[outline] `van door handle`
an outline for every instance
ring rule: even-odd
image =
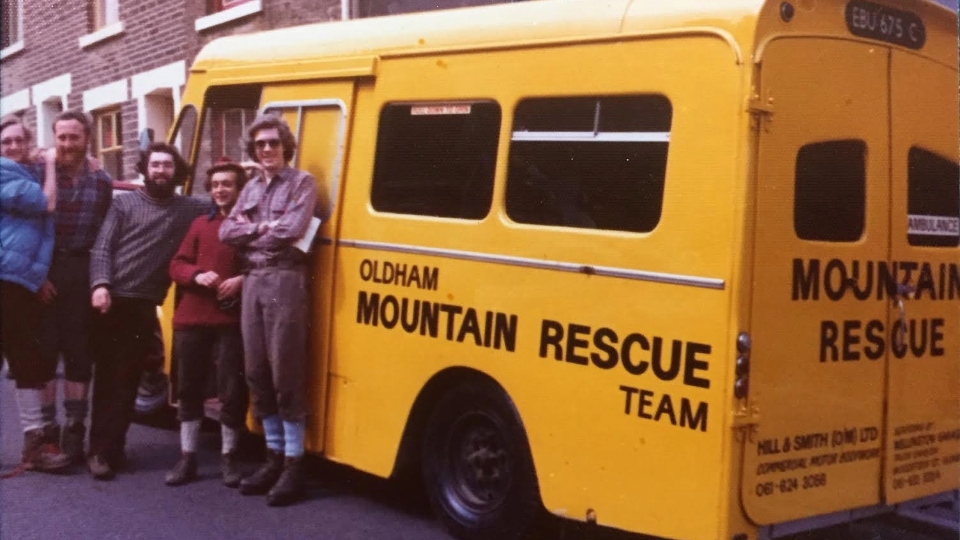
[[[900,327],[898,332],[894,336],[895,341],[894,346],[899,349],[906,345],[907,326],[906,315],[905,300],[913,298],[916,288],[910,284],[900,283],[897,286],[897,292],[895,300],[896,305],[899,311],[900,319]]]

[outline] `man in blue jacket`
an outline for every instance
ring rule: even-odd
[[[46,471],[59,470],[69,465],[69,457],[44,444],[44,422],[41,410],[41,390],[49,378],[40,363],[39,328],[42,305],[37,293],[47,276],[52,257],[54,238],[54,222],[52,214],[56,207],[57,189],[55,175],[47,174],[42,186],[26,168],[6,157],[0,157],[0,296],[3,300],[0,304],[0,350],[7,359],[11,376],[16,382],[16,395],[24,436],[24,444],[21,468]],[[55,160],[56,152],[50,150],[45,156],[49,165]],[[1,129],[0,137],[13,137],[13,130]]]

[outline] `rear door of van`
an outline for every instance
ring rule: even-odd
[[[750,331],[753,341],[749,388],[751,404],[759,410],[759,424],[746,441],[741,497],[747,515],[757,524],[775,523],[880,503],[890,300],[878,290],[878,262],[889,260],[890,214],[888,49],[850,41],[808,38],[783,38],[770,42],[762,56],[760,98],[769,113],[760,119],[757,170],[753,293]]]
[[[918,55],[889,47],[832,39],[799,38],[773,40],[763,53],[760,97],[766,113],[760,122],[757,170],[750,397],[759,414],[759,424],[746,443],[741,499],[748,516],[757,524],[770,524],[881,504],[891,504],[956,488],[960,474],[958,387],[960,383],[960,292],[958,237],[960,201],[957,161],[956,71]]]
[[[960,481],[960,329],[960,171],[958,167],[958,111],[956,57],[949,67],[915,54],[894,50],[891,55],[891,260],[898,263],[901,282],[909,283],[905,296],[890,304],[896,338],[888,353],[888,409],[883,491],[887,503],[895,503],[957,488]]]

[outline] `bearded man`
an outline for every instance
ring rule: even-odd
[[[56,204],[54,254],[47,279],[39,288],[39,297],[45,306],[40,327],[40,360],[37,366],[50,378],[41,391],[41,412],[47,431],[47,446],[53,448],[60,443],[60,429],[57,425],[56,399],[57,395],[55,374],[58,358],[62,356],[64,363],[63,403],[66,421],[62,434],[62,449],[73,464],[83,463],[89,388],[92,377],[93,359],[90,349],[93,313],[89,304],[89,278],[90,252],[111,203],[113,179],[86,157],[93,129],[89,117],[81,111],[69,110],[59,114],[52,125],[56,148],[55,171],[59,193]]]
[[[88,465],[94,478],[100,480],[112,480],[116,471],[124,466],[126,433],[133,417],[138,384],[151,345],[156,323],[156,307],[163,302],[171,282],[168,271],[170,262],[194,219],[209,208],[209,202],[176,194],[175,188],[184,183],[188,174],[188,166],[173,146],[163,143],[152,143],[142,154],[138,169],[144,176],[145,190],[119,195],[113,201],[91,253],[90,272],[91,304],[96,313],[93,324],[92,347],[97,364],[94,376],[93,404]]]

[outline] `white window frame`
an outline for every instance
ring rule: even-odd
[[[120,35],[124,32],[124,27],[119,17],[119,0],[89,0],[91,4],[93,20],[92,23],[93,31],[85,35],[81,36],[78,40],[80,48],[86,48],[110,38]],[[103,21],[99,20],[101,12]]]
[[[131,86],[131,97],[137,101],[137,118],[138,134],[149,126],[149,116],[148,99],[151,94],[168,92],[172,98],[174,116],[171,121],[171,127],[176,121],[176,116],[182,106],[181,93],[186,80],[187,66],[183,59],[145,72],[138,73],[130,78]],[[155,140],[166,142],[166,133],[154,133]],[[175,145],[180,148],[179,133]]]
[[[124,171],[123,162],[124,147],[122,117],[122,106],[116,105],[99,110],[91,111],[91,115],[93,122],[90,145],[90,150],[106,170],[108,161],[104,156],[108,154],[119,154],[120,171],[106,171],[116,180],[122,180]],[[112,130],[111,136],[114,140],[112,145],[108,147],[103,147],[103,121],[107,116],[111,118],[110,126]]]
[[[25,88],[9,94],[0,98],[0,117],[6,116],[12,114],[17,114],[27,110],[30,106],[30,92],[29,88]]]
[[[196,19],[195,22],[195,31],[200,32],[218,26],[255,14],[262,12],[262,0],[247,0],[222,10]]]
[[[93,14],[94,18],[92,26],[93,30],[96,31],[116,23],[120,22],[119,13],[119,0],[90,0],[93,7]],[[100,16],[102,13],[102,21]]]
[[[24,11],[23,6],[24,0],[7,0],[16,4],[17,18],[16,41],[12,41],[9,45],[1,49],[0,50],[0,60],[4,59],[24,50],[24,34],[23,15]]]
[[[69,108],[68,97],[72,90],[72,76],[69,72],[38,83],[31,87],[32,102],[36,109],[37,119],[37,125],[36,142],[38,147],[46,147],[54,144],[52,129],[53,120],[59,112]]]

